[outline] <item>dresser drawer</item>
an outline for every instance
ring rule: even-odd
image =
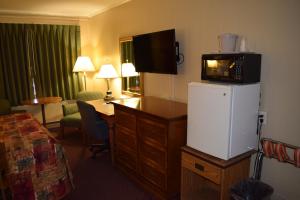
[[[137,149],[136,134],[134,131],[133,131],[129,129],[123,127],[119,125],[116,125],[115,132],[115,140],[116,144],[122,145],[127,147],[134,151],[138,150]]]
[[[136,171],[137,167],[137,158],[136,153],[129,150],[123,147],[121,146],[123,145],[116,145],[115,151],[116,159],[117,163],[122,166],[131,170]]]
[[[141,142],[140,146],[139,147],[139,151],[141,159],[150,161],[151,162],[155,165],[162,170],[165,170],[166,168],[166,162],[167,160],[166,151],[161,149],[156,148],[146,143]]]
[[[145,162],[141,162],[140,165],[140,173],[145,180],[146,178],[146,180],[160,189],[163,190],[166,188],[166,177],[165,173],[163,173],[149,165]]]
[[[184,152],[182,152],[182,166],[189,169],[194,172],[208,179],[217,184],[220,184],[221,176],[221,169],[212,164],[209,163]]]
[[[119,109],[115,109],[115,114],[116,124],[122,125],[123,126],[131,130],[135,131],[136,129],[136,118],[134,114],[130,113],[124,111]]]
[[[145,143],[146,141],[154,143],[163,147],[166,147],[167,143],[167,130],[168,130],[166,125],[162,123],[144,118],[139,118],[138,121],[138,127],[139,139],[143,142]]]

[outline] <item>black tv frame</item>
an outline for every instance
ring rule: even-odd
[[[164,74],[177,74],[177,64],[180,60],[179,51],[179,44],[176,40],[175,28],[161,31],[154,32],[133,36],[133,47],[135,62],[136,71],[139,72],[157,73]],[[168,59],[162,60],[158,60],[164,57],[161,56],[165,53],[169,54]],[[164,45],[158,46],[164,41],[161,39],[172,40]],[[159,47],[155,49],[162,52],[153,52],[155,45]],[[151,63],[154,65],[153,63],[158,63],[158,66],[152,66],[151,67]],[[166,63],[170,66],[159,66],[164,63]],[[166,47],[167,52],[161,51]],[[142,47],[141,43],[144,43],[144,47]],[[174,61],[170,59],[174,56]]]

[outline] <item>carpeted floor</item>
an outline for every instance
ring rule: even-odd
[[[67,200],[150,200],[155,199],[153,196],[145,191],[129,179],[118,170],[112,166],[109,152],[105,152],[98,154],[96,159],[90,158],[91,154],[88,148],[82,145],[81,138],[79,132],[68,131],[64,139],[59,139],[63,144],[73,175],[75,187],[75,190],[64,199]]]

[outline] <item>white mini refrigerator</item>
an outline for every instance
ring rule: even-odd
[[[188,120],[187,141],[187,145],[193,148],[216,157],[227,160],[257,147],[257,122],[260,94],[260,83],[243,85],[207,83],[191,82],[188,87]]]

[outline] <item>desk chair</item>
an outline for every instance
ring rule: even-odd
[[[100,118],[95,109],[94,106],[91,105],[83,101],[77,101],[78,108],[81,116],[82,128],[82,130],[86,135],[87,136],[97,140],[101,140],[103,142],[100,144],[92,144],[90,145],[90,149],[93,153],[92,158],[95,158],[96,154],[101,152],[109,147],[109,142],[108,138],[109,132],[108,127],[106,123],[103,119]]]
[[[81,118],[76,102],[77,100],[84,101],[85,101],[101,99],[105,96],[100,92],[88,91],[82,91],[77,94],[75,100],[66,100],[62,102],[63,117],[60,121],[60,126],[61,130],[60,133],[62,136],[63,139],[64,137],[64,128],[67,127],[72,127],[81,130]],[[85,139],[83,134],[83,141],[85,144]]]

